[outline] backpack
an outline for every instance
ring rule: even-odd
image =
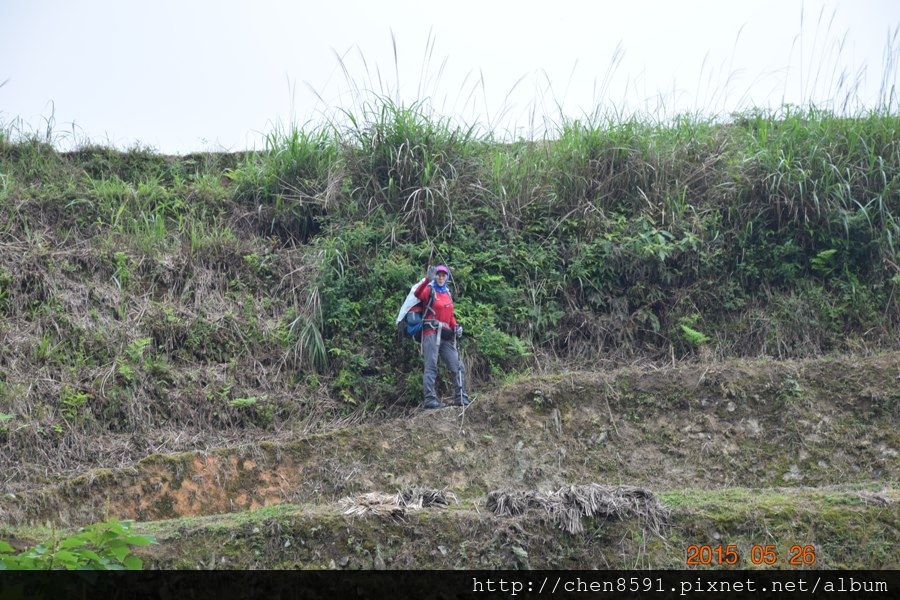
[[[403,337],[411,338],[417,342],[421,341],[423,322],[421,302],[408,311],[400,325],[403,329]]]
[[[415,295],[415,290],[419,287],[420,283],[416,283],[411,288],[399,311],[396,322],[398,340],[402,341],[406,339],[411,339],[417,342],[421,342],[423,322],[423,315],[430,307],[431,301],[433,301],[433,293],[427,306],[422,303]]]

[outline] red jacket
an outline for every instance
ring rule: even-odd
[[[434,299],[431,305],[431,309],[422,315],[424,320],[435,319],[442,323],[442,328],[447,328],[453,333],[457,326],[457,322],[455,318],[453,302],[449,292],[438,292],[429,284],[429,280],[425,277],[415,292],[415,296],[421,301],[423,305],[427,306],[432,292],[434,293]],[[423,335],[433,334],[436,330],[427,327],[423,327]]]

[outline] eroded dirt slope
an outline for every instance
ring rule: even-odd
[[[444,488],[469,501],[499,489],[545,489],[590,482],[639,486],[655,490],[711,489],[733,487],[811,487],[880,483],[895,488],[900,470],[900,351],[868,357],[838,358],[792,362],[752,361],[687,365],[669,368],[627,368],[608,373],[580,373],[526,378],[497,390],[485,391],[468,409],[446,408],[384,423],[362,424],[331,433],[204,452],[150,456],[126,469],[91,471],[57,485],[22,490],[0,501],[0,518],[7,523],[50,522],[71,525],[93,522],[112,516],[143,521],[232,512],[286,503],[329,505],[346,496],[376,490],[392,492],[414,485]]]

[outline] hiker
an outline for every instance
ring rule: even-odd
[[[470,402],[463,385],[464,367],[459,354],[457,344],[463,333],[462,326],[456,322],[452,299],[447,288],[447,284],[450,273],[446,265],[441,265],[429,270],[427,275],[415,290],[415,295],[422,303],[425,308],[422,323],[422,349],[424,360],[424,374],[423,378],[424,396],[424,408],[435,409],[442,406],[437,397],[435,387],[439,355],[454,378],[454,406],[467,406]]]

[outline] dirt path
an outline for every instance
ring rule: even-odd
[[[345,496],[379,490],[392,492],[415,485],[450,489],[462,499],[480,498],[497,489],[554,489],[564,485],[591,483],[640,486],[656,490],[717,489],[732,487],[813,487],[880,482],[895,486],[900,472],[900,409],[900,352],[869,357],[824,359],[798,362],[744,361],[650,370],[624,369],[609,373],[583,373],[527,378],[484,395],[468,409],[446,408],[384,423],[358,425],[331,433],[201,452],[150,456],[128,468],[91,471],[53,486],[28,489],[0,501],[3,520],[9,523],[48,522],[71,525],[98,521],[110,516],[144,521],[226,513],[287,503],[330,505]]]

